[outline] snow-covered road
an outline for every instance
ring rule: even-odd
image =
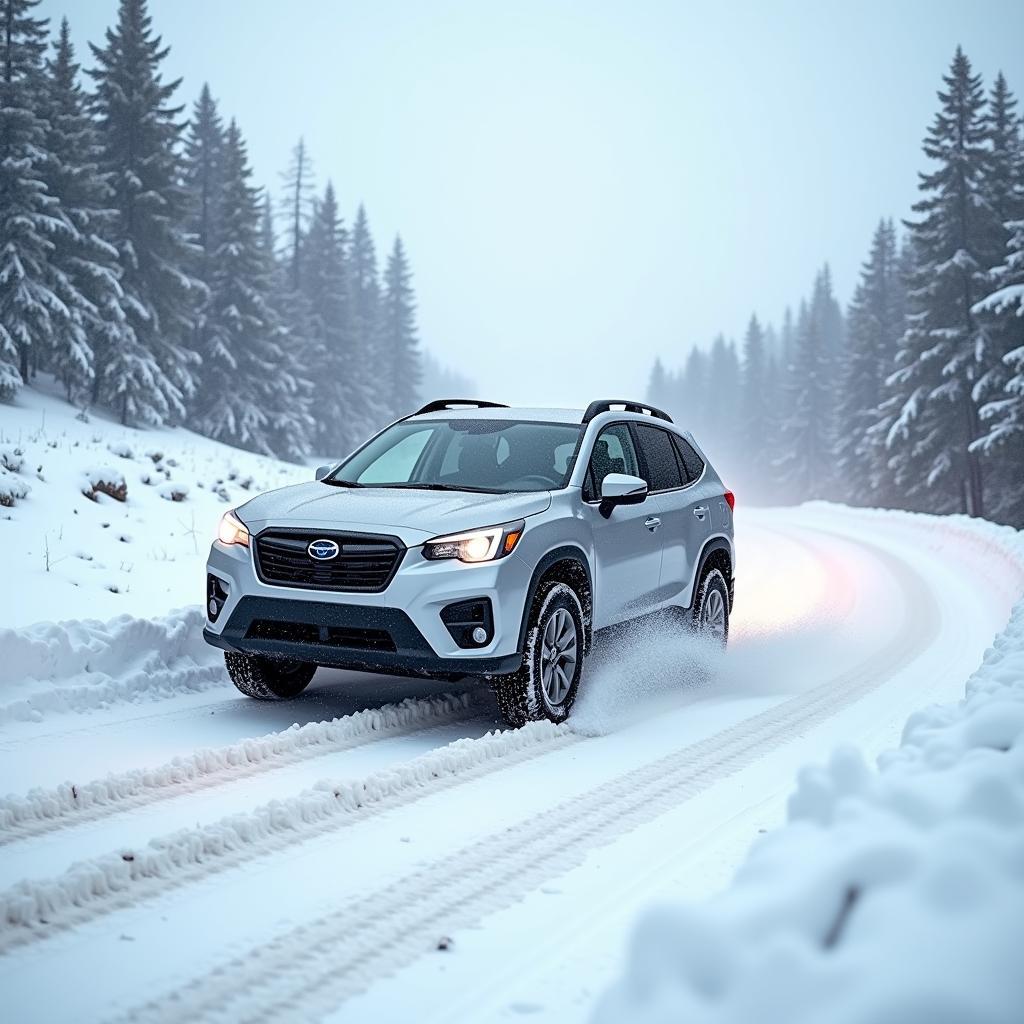
[[[823,758],[840,742],[856,743],[869,757],[894,744],[909,713],[929,701],[955,699],[1024,587],[1024,564],[1006,554],[994,529],[922,517],[814,505],[738,516],[739,572],[731,648],[716,680],[705,680],[687,643],[644,631],[594,658],[571,728],[537,726],[500,734],[490,697],[473,691],[438,700],[424,684],[322,672],[303,700],[266,706],[242,699],[214,670],[213,652],[176,651],[168,679],[147,690],[148,669],[131,649],[133,686],[123,687],[108,666],[100,702],[88,697],[95,680],[71,659],[56,676],[16,694],[18,706],[0,720],[0,835],[0,992],[12,1020],[287,1020],[388,1021],[583,1020],[622,955],[626,923],[656,896],[701,897],[724,885],[756,834],[780,822],[798,765]]]

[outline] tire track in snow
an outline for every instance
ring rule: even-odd
[[[590,850],[606,844],[746,768],[871,693],[907,665],[936,638],[942,626],[938,608],[922,577],[889,553],[876,549],[891,564],[914,618],[891,642],[860,665],[703,740],[623,774],[557,806],[443,856],[379,890],[345,902],[310,922],[299,925],[121,1018],[138,1024],[205,1019],[258,1022],[319,1019],[374,982],[437,948],[437,938],[477,923],[484,917],[509,906],[544,883],[579,865]]]
[[[308,723],[216,748],[201,749],[186,757],[177,757],[161,766],[130,770],[83,783],[67,782],[52,789],[33,788],[25,796],[0,798],[0,846],[122,813],[153,803],[300,762],[350,749],[364,744],[467,717],[470,712],[470,694],[405,701],[362,711],[328,721]]]
[[[54,879],[22,881],[0,893],[0,954],[215,873],[272,853],[442,790],[579,740],[565,727],[537,721],[515,731],[493,732],[478,739],[462,739],[398,765],[355,780],[324,780],[294,797],[270,802],[250,812],[232,815],[208,825],[157,837],[141,850],[125,849],[78,862]]]

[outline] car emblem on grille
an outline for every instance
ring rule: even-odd
[[[340,548],[338,543],[332,540],[326,539],[318,539],[310,543],[307,548],[307,552],[312,559],[320,561],[330,560],[336,558],[340,552]]]

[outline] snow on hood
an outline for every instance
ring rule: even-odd
[[[318,482],[308,482],[278,489],[258,496],[238,508],[238,515],[251,531],[258,532],[268,526],[308,526],[315,529],[334,529],[397,534],[406,544],[415,545],[434,536],[498,524],[544,512],[550,504],[550,492],[491,494],[389,488],[345,488]]]

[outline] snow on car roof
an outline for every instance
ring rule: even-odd
[[[581,424],[583,409],[519,407],[495,407],[471,408],[443,410],[422,414],[415,418],[444,420],[455,419],[530,421]]]

